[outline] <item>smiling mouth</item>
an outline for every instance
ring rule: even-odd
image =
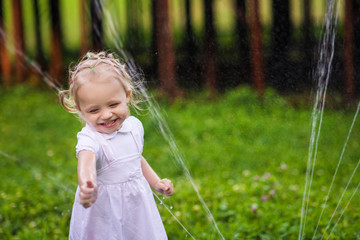
[[[117,122],[119,120],[117,119],[114,120],[102,123],[98,124],[100,125],[107,128],[113,127]]]

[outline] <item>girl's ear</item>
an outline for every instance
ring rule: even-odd
[[[75,105],[74,107],[79,114],[81,110],[80,110],[79,106]]]
[[[79,106],[77,105],[74,106],[74,107],[76,110],[78,115],[83,119],[84,119],[82,112]]]
[[[86,121],[86,120],[81,111],[80,107],[79,107],[76,105],[74,106],[76,110],[79,117],[84,121]]]
[[[133,91],[130,90],[126,91],[126,96],[127,104],[129,102],[131,94],[131,92]]]

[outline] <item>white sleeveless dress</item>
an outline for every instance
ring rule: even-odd
[[[137,118],[130,116],[124,122],[121,128],[117,131],[111,134],[102,134],[95,131],[87,125],[78,134],[78,143],[76,147],[77,155],[80,151],[85,150],[94,151],[97,161],[97,176],[98,194],[96,202],[89,208],[85,209],[80,203],[79,190],[79,186],[77,189],[70,224],[69,239],[74,240],[158,240],[168,239],[161,219],[150,187],[143,175],[141,169],[141,159],[143,147],[143,127],[141,123]]]

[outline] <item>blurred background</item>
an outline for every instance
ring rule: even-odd
[[[326,10],[326,0],[256,0],[252,1],[240,0],[188,0],[184,1],[116,0],[81,0],[77,1],[65,0],[0,0],[0,42],[1,62],[0,73],[2,85],[11,85],[28,81],[41,85],[38,69],[34,69],[33,62],[44,72],[48,72],[61,87],[65,84],[69,64],[76,61],[89,50],[97,51],[101,50],[126,51],[145,74],[146,81],[153,87],[157,87],[173,98],[180,95],[179,90],[196,90],[205,88],[213,92],[222,91],[243,84],[253,86],[260,95],[266,86],[271,87],[281,92],[300,92],[310,89],[313,85],[312,74],[317,58],[317,47],[323,31],[323,21]],[[360,2],[356,0],[340,1],[333,72],[330,87],[349,99],[354,98],[359,91]]]

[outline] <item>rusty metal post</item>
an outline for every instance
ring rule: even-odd
[[[97,52],[103,50],[104,46],[103,39],[103,34],[102,17],[103,13],[102,6],[102,2],[99,0],[90,0],[90,8],[92,27],[91,26],[92,34],[92,44],[93,50]]]
[[[7,37],[4,24],[4,17],[3,12],[4,14],[3,7],[3,0],[0,0],[0,62],[0,66],[1,70],[0,70],[2,77],[3,81],[2,81],[5,86],[9,86],[11,84],[10,80],[11,72],[11,65],[8,52],[7,45]]]
[[[16,81],[18,82],[22,82],[24,81],[25,71],[25,66],[24,55],[25,49],[24,44],[23,23],[22,8],[22,4],[21,0],[12,0],[12,12],[14,31],[14,37],[15,59],[15,69]]]
[[[213,95],[217,93],[217,88],[216,65],[216,49],[215,32],[213,20],[213,0],[204,0],[205,15],[205,41],[204,46],[205,50],[204,55],[205,56],[204,61],[204,80],[206,87]]]
[[[52,40],[51,45],[51,61],[50,72],[51,74],[54,78],[54,80],[61,80],[63,75],[63,71],[62,50],[62,46],[61,42],[62,36],[61,31],[59,1],[60,0],[49,0],[51,13],[51,23],[52,27],[51,40]]]
[[[157,67],[160,89],[164,92],[173,100],[180,94],[176,86],[175,67],[175,57],[173,41],[172,33],[170,28],[169,17],[169,9],[168,0],[163,0],[161,1],[154,1],[155,6],[155,12],[156,30],[155,28],[156,34],[157,58]]]
[[[81,42],[80,51],[81,55],[85,55],[89,49],[89,40],[88,42],[89,34],[88,23],[87,8],[89,1],[87,0],[80,0],[80,19],[81,27],[80,31],[81,35]]]
[[[346,0],[345,3],[345,21],[344,44],[344,56],[345,78],[345,91],[346,99],[350,101],[354,99],[355,95],[355,91],[354,70],[353,55],[354,47],[353,24],[353,5],[352,7],[353,1],[351,0]]]
[[[261,28],[259,16],[259,5],[258,0],[248,0],[249,7],[250,11],[250,19],[251,39],[250,43],[251,53],[252,75],[254,88],[260,97],[264,94],[265,87],[263,64],[262,40]]]

